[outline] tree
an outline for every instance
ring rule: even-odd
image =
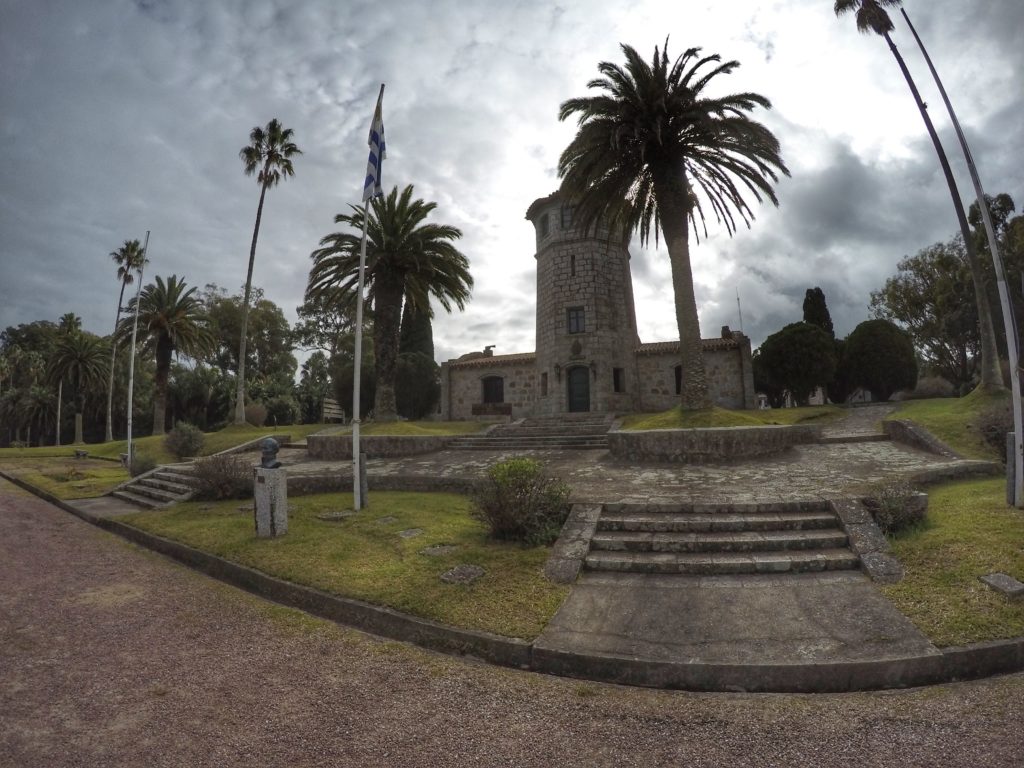
[[[806,290],[803,306],[803,321],[820,327],[827,332],[830,336],[834,337],[834,328],[823,291],[818,287]]]
[[[902,0],[835,0],[834,9],[837,16],[855,11],[858,30],[862,33],[874,32],[885,39],[904,76],[919,110],[939,159],[941,167],[951,195],[973,280],[979,327],[981,353],[979,386],[985,391],[991,392],[1004,390],[999,364],[998,354],[990,304],[984,286],[984,274],[981,262],[977,255],[962,202],[946,155],[924,103],[906,64],[889,34],[894,28],[885,7],[898,7]]]
[[[638,232],[645,245],[653,231],[657,243],[659,228],[667,246],[672,272],[682,369],[681,403],[685,410],[710,407],[689,253],[689,226],[700,223],[706,236],[705,206],[732,236],[738,216],[748,227],[754,215],[741,190],[778,205],[773,186],[780,173],[788,175],[774,134],[745,114],[757,107],[770,109],[770,102],[760,94],[742,93],[714,98],[704,95],[708,83],[740,66],[735,60],[722,64],[719,55],[701,56],[699,48],[689,48],[671,64],[666,50],[656,48],[649,64],[630,46],[622,45],[626,67],[607,62],[598,64],[602,77],[587,84],[601,94],[571,99],[560,105],[560,121],[578,113],[578,132],[561,156],[558,167],[564,193],[577,202],[576,215],[583,226],[595,225],[603,216],[612,227]]]
[[[291,158],[302,153],[292,140],[293,130],[284,128],[277,119],[272,119],[264,129],[256,125],[250,133],[250,144],[242,149],[239,153],[244,165],[245,174],[249,176],[256,174],[261,190],[250,251],[244,294],[238,359],[237,394],[235,413],[235,424],[245,424],[245,369],[249,303],[256,247],[266,192],[269,187],[277,185],[283,177],[294,176]]]
[[[850,380],[854,387],[861,386],[871,391],[874,396],[882,401],[888,401],[893,393],[905,389],[913,389],[917,381],[917,367],[912,340],[909,334],[887,320],[875,319],[860,323],[847,338],[845,351]]]
[[[83,415],[88,391],[101,384],[106,368],[107,342],[93,334],[81,332],[71,332],[63,335],[59,338],[49,365],[49,375],[52,380],[66,379],[68,381],[74,406],[74,444],[83,444]]]
[[[73,313],[67,313],[62,316],[58,322],[58,332],[63,335],[67,335],[81,331],[81,318]],[[59,377],[56,407],[56,411],[55,446],[61,446],[61,432],[62,422],[61,415],[63,395],[63,378]]]
[[[105,442],[113,441],[113,402],[115,366],[117,347],[117,330],[120,320],[120,316],[123,304],[123,298],[126,286],[134,282],[134,273],[138,271],[141,276],[142,269],[148,262],[140,242],[136,240],[126,240],[121,247],[109,254],[118,266],[117,271],[117,277],[120,283],[120,289],[115,318],[114,333],[111,344],[111,354],[108,387],[105,430]]]
[[[213,338],[208,329],[201,304],[194,295],[196,287],[188,288],[184,281],[173,275],[165,281],[159,276],[143,289],[138,299],[139,309],[138,316],[139,326],[146,339],[146,346],[154,352],[156,365],[154,381],[153,416],[152,434],[161,435],[165,433],[168,379],[172,356],[177,352],[194,358],[208,352],[213,345]],[[120,333],[132,333],[128,317],[122,321]],[[129,306],[134,310],[135,298]]]
[[[948,242],[935,244],[898,263],[897,275],[888,279],[882,289],[871,294],[871,311],[874,318],[895,321],[907,330],[923,360],[928,366],[962,392],[973,387],[977,372],[979,343],[976,307],[961,239],[957,237]]]
[[[817,387],[827,385],[833,378],[836,366],[835,347],[832,338],[821,328],[806,322],[788,324],[778,332],[767,337],[760,347],[754,365],[755,376],[771,396],[776,393],[774,405],[778,405],[781,398],[778,393],[788,391],[798,404],[805,405]]]
[[[365,279],[374,315],[373,337],[375,353],[376,390],[374,402],[374,418],[379,421],[396,420],[395,385],[403,301],[412,303],[418,312],[432,313],[429,298],[433,297],[450,313],[453,304],[461,310],[469,298],[473,282],[466,257],[452,244],[461,237],[461,231],[452,226],[425,223],[426,218],[436,207],[436,203],[413,199],[413,185],[408,185],[399,196],[396,186],[387,197],[373,198],[367,233],[367,258]],[[348,225],[353,231],[328,234],[321,241],[321,248],[312,253],[313,263],[305,295],[329,303],[354,303],[356,299],[361,235],[366,207],[350,206],[352,213],[336,215],[335,222]]]

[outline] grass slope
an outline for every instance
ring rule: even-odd
[[[889,418],[910,420],[924,427],[955,450],[970,458],[985,459],[994,459],[998,458],[993,450],[984,443],[973,427],[979,416],[988,409],[1006,402],[1010,397],[1009,393],[989,396],[976,390],[961,398],[946,398],[918,400],[905,402]]]
[[[624,417],[621,428],[625,430],[638,430],[680,428],[698,428],[744,426],[788,425],[800,423],[824,423],[841,418],[843,411],[838,406],[827,405],[796,408],[760,410],[730,410],[717,407],[696,411],[683,411],[680,406],[655,414],[631,414]]]
[[[907,575],[902,582],[881,589],[937,646],[948,646],[1024,635],[1024,600],[1012,601],[979,581],[980,576],[993,572],[1002,572],[1024,580],[1024,511],[1008,507],[1005,502],[1005,481],[999,478],[950,483],[930,489],[928,517],[923,525],[892,539],[892,554],[902,562]]]
[[[549,550],[489,541],[483,525],[470,518],[468,498],[452,494],[370,492],[369,508],[342,522],[325,522],[315,515],[352,507],[349,494],[327,494],[289,499],[289,534],[276,540],[259,540],[253,533],[251,502],[186,503],[158,512],[144,512],[121,518],[130,524],[290,581],[386,606],[451,625],[529,639],[537,636],[562,602],[569,589],[549,583],[541,572]],[[471,585],[445,584],[438,576],[461,563],[480,565],[487,574]],[[456,545],[456,551],[438,557],[421,554],[423,548],[440,544]],[[421,534],[404,539],[399,532],[419,529]]]

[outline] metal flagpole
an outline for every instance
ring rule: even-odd
[[[1001,306],[1008,353],[1013,404],[1014,430],[1014,486],[1013,503],[1016,508],[1024,507],[1024,416],[1022,412],[1019,358],[1019,340],[1006,281],[1005,269],[999,254],[995,231],[978,172],[965,137],[940,78],[923,44],[905,10],[900,9],[923,55],[943,99],[963,151],[976,194],[989,245],[997,282],[997,288]]]
[[[371,125],[368,140],[370,151],[363,192],[364,218],[361,242],[357,292],[356,330],[355,337],[353,384],[352,433],[353,442],[352,449],[354,510],[359,511],[364,507],[365,501],[362,496],[360,445],[360,404],[364,286],[368,222],[370,215],[370,201],[381,193],[381,174],[382,160],[385,156],[385,147],[382,117],[382,100],[385,85],[381,84],[377,103]]]
[[[127,399],[127,457],[129,472],[131,467],[133,455],[132,435],[133,425],[133,392],[135,355],[139,309],[139,298],[141,293],[143,272],[147,254],[150,231],[146,231],[142,253],[142,257],[139,269],[139,278],[136,297],[136,303],[131,342],[131,349],[129,369],[129,377]]]

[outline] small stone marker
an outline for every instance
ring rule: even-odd
[[[470,584],[485,575],[486,571],[478,565],[461,564],[441,574],[440,578],[443,582],[451,584]]]
[[[257,536],[262,538],[282,536],[287,532],[287,484],[285,469],[259,467],[255,469],[254,506],[255,527]]]
[[[396,522],[397,518],[393,516],[385,516],[378,519],[374,522],[384,525],[389,524]]]
[[[997,591],[1012,599],[1021,599],[1024,595],[1024,584],[1009,575],[996,572],[979,577],[981,581]]]
[[[438,557],[447,555],[452,553],[458,549],[458,545],[448,545],[442,544],[440,545],[434,545],[420,550],[420,554],[432,557]]]
[[[353,516],[355,512],[351,510],[343,510],[323,513],[316,515],[317,519],[329,522],[341,522]]]
[[[406,539],[415,537],[419,536],[423,533],[422,529],[415,528],[401,531],[398,534],[401,538]]]

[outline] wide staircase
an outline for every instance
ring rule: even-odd
[[[545,417],[534,417],[492,428],[486,435],[458,438],[448,445],[451,449],[517,450],[584,449],[608,449],[607,434],[614,419],[614,414],[582,413]]]
[[[177,465],[162,466],[153,472],[140,476],[125,486],[112,492],[112,496],[144,508],[156,508],[187,500],[194,494],[196,482],[190,463]]]
[[[847,570],[859,568],[859,557],[850,550],[847,536],[827,502],[810,501],[769,504],[609,504],[604,507],[584,562],[586,570],[634,573],[712,575],[782,573]]]

